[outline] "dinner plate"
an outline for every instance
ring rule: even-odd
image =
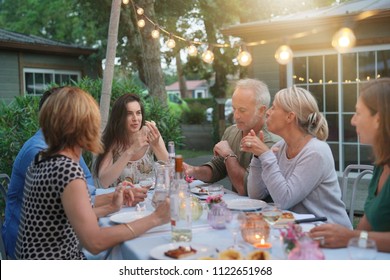
[[[111,216],[110,217],[110,221],[114,222],[115,223],[128,223],[135,220],[139,219],[151,214],[152,212],[147,210],[146,211],[136,212],[123,212],[115,214]]]
[[[164,244],[153,248],[150,252],[150,257],[157,260],[177,260],[175,259],[164,255],[166,254],[163,254],[169,250],[173,250],[176,249],[180,246],[189,246],[198,251],[194,254],[180,259],[181,260],[198,259],[202,257],[210,256],[217,251],[216,250],[216,249],[212,247],[206,245],[188,242],[177,242],[175,243]]]
[[[193,187],[195,188],[191,188],[190,191],[195,194],[200,195],[207,195],[209,194],[208,189],[208,187]]]
[[[223,193],[223,186],[219,184],[202,184],[202,185],[191,188],[190,191],[195,194],[200,195],[208,195],[210,194],[210,190],[213,194]],[[213,189],[215,190],[212,190]]]
[[[229,200],[225,201],[227,205],[227,209],[228,208],[232,210],[249,211],[259,210],[263,208],[267,203],[261,200],[249,199],[232,199],[234,200]]]

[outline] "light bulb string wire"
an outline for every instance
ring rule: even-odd
[[[173,33],[167,30],[156,23],[151,19],[144,13],[138,16],[137,9],[142,8],[135,4],[133,0],[129,0],[133,8],[136,19],[145,19],[151,24],[157,28],[163,33],[164,33],[170,38],[174,38],[180,41],[186,42],[188,46],[192,44],[193,45],[208,45],[207,49],[210,49],[210,47],[223,48],[239,48],[239,53],[242,51],[248,51],[241,46],[251,47],[284,41],[289,41],[295,39],[303,38],[311,35],[319,33],[326,30],[326,27],[313,29],[309,31],[298,32],[290,35],[282,39],[278,38],[265,39],[257,41],[249,42],[244,42],[242,41],[231,44],[225,43],[212,43],[200,41],[189,40],[183,37]],[[369,15],[365,15],[361,17],[354,17],[358,20],[366,19],[366,18],[376,14],[374,13]]]

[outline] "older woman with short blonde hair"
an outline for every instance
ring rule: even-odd
[[[260,134],[260,139],[252,132],[242,139],[241,146],[244,151],[252,152],[254,156],[251,162],[248,180],[248,193],[251,198],[263,199],[270,195],[275,203],[279,203],[283,209],[288,209],[294,212],[304,214],[313,214],[318,217],[325,216],[330,221],[351,228],[351,224],[347,215],[344,204],[341,199],[341,192],[331,150],[325,141],[328,135],[328,128],[326,120],[319,111],[316,100],[309,91],[293,86],[293,87],[281,90],[276,95],[272,106],[266,113],[267,119],[266,123],[269,131],[282,137],[282,140],[277,143],[270,149],[264,144]]]

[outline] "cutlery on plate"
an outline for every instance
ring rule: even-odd
[[[315,218],[311,218],[295,220],[295,224],[305,223],[320,222],[325,222],[327,221],[327,217],[313,217]]]

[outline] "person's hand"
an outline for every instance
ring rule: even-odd
[[[146,126],[149,130],[147,134],[147,140],[149,143],[149,144],[153,146],[158,145],[161,135],[154,121],[146,121],[145,124]]]
[[[241,151],[253,153],[254,155],[259,156],[270,149],[267,146],[263,141],[264,140],[264,136],[263,131],[259,131],[259,135],[258,137],[252,129],[241,141],[240,146]]]
[[[334,224],[325,224],[314,227],[310,230],[309,235],[311,238],[318,241],[321,247],[330,248],[335,248],[346,247],[350,239],[355,235],[353,231],[340,225]]]
[[[213,150],[214,156],[220,156],[225,157],[230,154],[232,154],[234,153],[231,148],[229,144],[226,140],[224,140],[219,142],[215,145]]]
[[[185,175],[190,177],[194,177],[194,173],[195,169],[194,166],[192,166],[188,164],[183,162],[183,170]]]
[[[124,200],[124,192],[126,187],[124,185],[120,184],[116,187],[112,199],[111,204],[115,212],[120,210],[123,204]]]
[[[170,220],[170,202],[168,198],[164,201],[158,204],[157,208],[154,213],[157,219],[158,225],[160,225],[168,223]]]
[[[147,189],[145,188],[126,188],[124,191],[124,197],[123,202],[124,200],[124,205],[132,207],[136,205],[140,202],[142,202],[146,199],[147,195]]]
[[[142,129],[134,133],[134,140],[133,142],[127,150],[127,153],[130,154],[135,154],[140,150],[146,146],[150,145],[149,144],[147,137],[145,134],[145,130],[148,130],[148,128],[144,127]]]

